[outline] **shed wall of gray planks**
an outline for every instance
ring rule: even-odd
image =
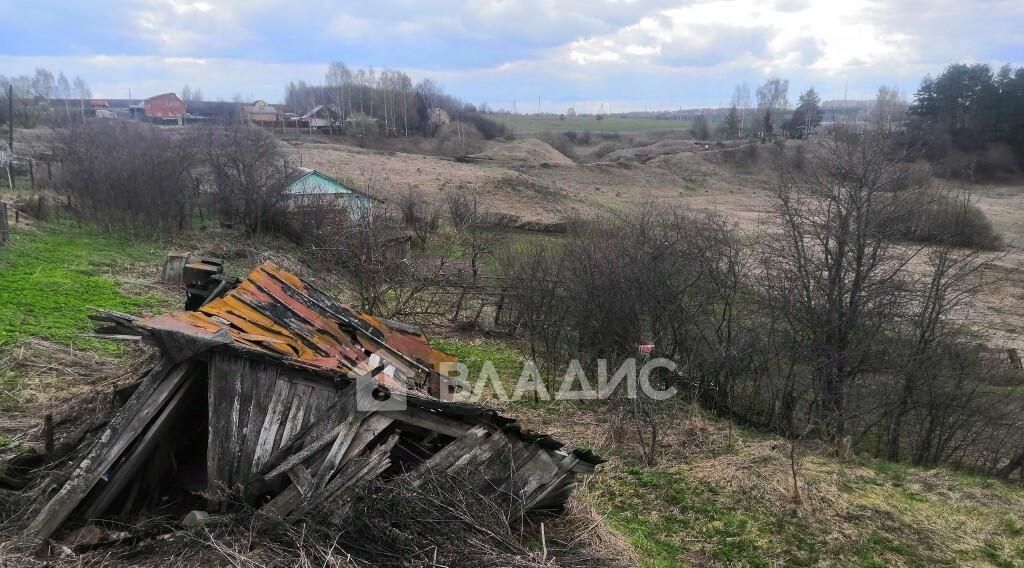
[[[254,479],[269,459],[290,442],[301,430],[320,418],[339,395],[334,385],[307,380],[299,373],[274,364],[238,357],[230,353],[215,353],[209,359],[209,429],[207,462],[209,487],[237,491],[242,489]]]

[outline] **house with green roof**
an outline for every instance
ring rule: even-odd
[[[289,209],[294,210],[315,207],[319,208],[333,205],[346,210],[354,219],[368,209],[380,204],[381,200],[352,188],[338,180],[314,169],[299,167],[292,170],[286,180],[285,197]]]

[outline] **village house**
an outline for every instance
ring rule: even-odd
[[[292,124],[297,128],[306,128],[311,131],[315,130],[334,128],[341,128],[342,124],[342,114],[332,105],[318,105],[303,115],[291,118]]]
[[[285,197],[288,209],[293,210],[309,207],[321,207],[328,203],[344,209],[349,213],[352,218],[356,218],[368,209],[379,204],[380,200],[350,187],[340,181],[314,169],[302,167],[297,167],[291,171],[286,181]]]
[[[297,221],[297,229],[301,231],[302,219],[309,218],[303,213],[309,213],[314,217],[320,217],[319,213],[325,208],[337,208],[345,211],[351,220],[356,220],[382,204],[381,200],[352,188],[336,179],[314,169],[299,167],[292,170],[286,182],[285,199],[286,208]],[[411,236],[396,227],[381,227],[386,233],[380,240],[380,248],[378,252],[388,259],[398,261],[408,259],[411,253]],[[293,237],[301,241],[302,235],[296,233]]]
[[[186,104],[174,93],[166,93],[148,98],[142,103],[143,111],[143,116],[146,121],[159,124],[172,122],[181,125],[184,123],[186,112]]]
[[[249,105],[245,105],[243,108],[244,117],[249,121],[260,126],[275,126],[279,120],[279,114],[277,108],[269,104],[262,100],[258,100]]]

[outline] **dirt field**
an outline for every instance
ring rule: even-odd
[[[525,221],[549,222],[564,218],[568,213],[610,210],[646,203],[670,206],[714,207],[744,220],[753,219],[762,202],[757,196],[768,181],[756,167],[746,171],[740,168],[723,167],[715,154],[723,151],[689,143],[679,146],[687,150],[640,158],[619,151],[617,160],[576,164],[542,141],[530,138],[509,143],[490,143],[488,149],[465,162],[431,156],[370,150],[326,142],[323,138],[312,137],[285,141],[292,160],[323,171],[382,197],[391,197],[413,188],[441,197],[445,190],[458,188],[476,191],[487,206],[520,217]]]

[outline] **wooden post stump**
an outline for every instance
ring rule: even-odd
[[[183,252],[171,251],[166,256],[161,275],[161,280],[166,283],[181,284],[183,281],[183,271],[191,256],[189,252]]]
[[[9,233],[7,211],[7,206],[6,202],[0,201],[0,245],[5,244],[9,238]]]

